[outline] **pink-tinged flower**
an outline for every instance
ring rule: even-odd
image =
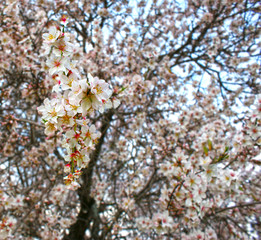
[[[143,231],[145,230],[145,231],[150,228],[153,227],[152,224],[152,220],[150,218],[146,217],[140,217],[136,219],[136,222],[139,229]]]
[[[44,102],[44,106],[42,106],[38,107],[38,111],[42,113],[42,118],[47,121],[51,120],[52,122],[57,123],[57,118],[63,116],[65,113],[64,109],[61,103],[57,99],[53,99],[50,101],[49,99],[45,99]]]
[[[64,159],[65,159],[66,162],[70,162],[66,165],[66,171],[69,172],[71,171],[71,163],[75,164],[80,168],[86,167],[90,159],[89,156],[89,149],[86,148],[82,149],[81,149],[80,145],[76,145],[75,147],[69,146],[67,144],[66,148],[67,150],[67,154]],[[69,139],[69,141],[70,143],[72,139]],[[63,146],[65,146],[64,144]],[[77,133],[76,134],[77,136]]]
[[[184,184],[185,185],[190,188],[197,188],[201,182],[201,180],[199,176],[194,174],[195,173],[190,173],[187,177]]]
[[[81,107],[82,115],[85,116],[86,116],[89,111],[91,110],[92,106],[92,100],[89,98],[92,98],[88,96],[84,98],[81,102]]]
[[[87,147],[91,145],[99,138],[101,134],[96,130],[95,125],[91,125],[90,127],[86,126],[82,126],[82,133],[81,135],[85,144],[86,147],[87,145]]]
[[[83,163],[87,163],[89,161],[89,157],[86,153],[85,151],[77,151],[77,150],[73,152],[70,155],[71,161],[72,161],[76,162],[78,167],[81,168]]]
[[[109,99],[112,94],[112,90],[109,89],[109,84],[107,83],[103,80],[101,80],[98,78],[97,77],[93,78],[91,74],[88,74],[88,79],[90,84],[91,90],[91,91],[96,97],[99,101],[103,101]]]
[[[72,117],[76,115],[77,113],[81,113],[82,112],[80,106],[78,104],[74,104],[70,103],[71,104],[67,104],[65,107],[66,112],[67,110],[68,115],[72,116]]]
[[[11,235],[12,231],[16,226],[17,220],[11,216],[4,216],[2,217],[1,215],[0,226],[0,238],[3,239],[8,239]]]
[[[65,114],[61,117],[58,118],[58,123],[59,127],[63,126],[63,125],[68,127],[68,126],[72,127],[75,123],[75,121],[73,117],[74,115],[72,116],[68,114],[70,114],[73,112],[66,112],[66,114]]]
[[[80,151],[80,155],[81,157],[77,159],[77,165],[80,169],[81,168],[87,167],[87,163],[88,164],[90,160],[89,156],[89,152],[85,149],[83,149]]]
[[[160,212],[153,215],[152,221],[154,225],[155,230],[159,233],[165,233],[171,228],[173,224],[173,220],[171,216],[170,218],[168,211],[163,211],[165,212]]]
[[[207,168],[212,161],[210,157],[208,156],[206,157],[200,157],[199,159],[199,163],[203,168]]]
[[[53,43],[57,40],[61,33],[55,26],[53,26],[49,29],[49,33],[47,33],[43,34],[43,37],[47,43]]]
[[[89,111],[93,109],[94,109],[98,110],[100,105],[101,105],[100,101],[98,100],[94,94],[92,94],[90,87],[86,79],[83,79],[79,81],[79,83],[81,87],[82,92],[81,95],[82,100],[81,101],[81,107],[83,116],[86,116]]]
[[[226,171],[222,171],[224,172],[219,176],[221,181],[222,181],[222,183],[228,187],[230,186],[232,181],[236,179],[236,173],[234,171],[230,170],[224,170]]]
[[[71,74],[68,75],[70,76],[67,76],[63,74],[60,76],[61,86],[62,90],[67,90],[71,88],[73,83],[73,82],[77,80],[77,75],[73,73]]]
[[[71,185],[72,182],[74,182],[75,178],[73,174],[70,173],[68,176],[64,177],[64,181],[66,185]]]
[[[76,120],[77,124],[81,125],[82,126],[87,126],[90,121],[89,119],[84,119],[86,118],[80,120]]]
[[[50,54],[52,47],[53,46],[45,42],[43,42],[42,48],[41,52],[42,50],[42,54],[46,56]],[[45,71],[49,69],[49,68],[45,62],[40,64],[42,64],[42,67]]]
[[[70,173],[71,169],[70,163],[69,163],[65,165],[64,168],[64,172],[66,173]]]
[[[2,45],[5,45],[10,44],[11,40],[11,39],[7,34],[3,33],[2,35],[1,33],[0,40]]]
[[[198,219],[198,215],[196,209],[194,208],[187,208],[187,210],[185,216],[187,218],[193,221],[197,220]]]
[[[68,71],[66,67],[68,64],[68,59],[63,57],[60,57],[52,56],[52,58],[47,60],[46,64],[50,67],[49,72],[52,75],[56,73],[63,72],[67,73]]]
[[[62,15],[60,19],[61,24],[65,26],[69,23],[68,22],[69,17],[65,15]]]
[[[79,81],[72,81],[71,92],[70,91],[68,95],[69,99],[69,100],[73,98],[77,98],[81,99],[82,93],[83,92],[80,84]]]
[[[105,108],[110,108],[111,106],[111,101],[110,103],[109,98],[113,92],[109,89],[109,85],[103,80],[99,80],[99,79],[95,77],[94,79],[91,75],[92,74],[88,74],[88,78],[89,82],[85,79],[79,81],[82,91],[82,96],[81,94],[82,99],[81,103],[82,111],[83,116],[86,116],[87,112],[93,109],[96,110],[101,111],[99,112],[103,113]]]
[[[254,139],[256,140],[256,139],[260,138],[261,134],[261,127],[253,124],[251,125],[250,126],[248,130],[247,128],[247,132],[249,135],[250,136]]]
[[[57,127],[55,123],[50,122],[46,122],[45,125],[45,134],[48,136],[54,134],[57,129]]]
[[[68,66],[66,66],[69,71],[67,75],[70,74],[75,74],[77,77],[77,79],[81,79],[81,76],[77,68],[77,66],[78,62],[76,61],[72,61],[74,60],[70,59]]]
[[[81,186],[78,182],[74,181],[69,185],[67,185],[67,188],[71,191],[75,191]],[[71,224],[71,219],[69,219],[70,223],[69,224],[66,222],[64,223],[63,224],[64,220],[65,219],[61,219],[60,221],[60,225],[64,228],[66,228],[70,226]],[[66,223],[66,225],[64,224]]]
[[[187,195],[185,203],[186,208],[187,207],[191,207],[193,204],[193,199],[194,195],[191,193],[187,194]]]
[[[64,107],[67,112],[68,115],[73,117],[74,116],[78,113],[79,113],[83,112],[81,111],[80,102],[81,99],[74,95],[73,95],[69,97],[64,99]]]
[[[73,50],[73,45],[70,43],[66,41],[64,40],[66,39],[61,39],[57,41],[56,41],[53,46],[54,46],[54,47],[53,51],[54,55],[58,56],[58,57],[62,55],[64,56],[68,56],[72,54]]]
[[[81,139],[81,133],[77,131],[71,130],[67,132],[66,131],[66,136],[69,140],[69,143],[71,147],[73,147],[77,146],[79,141],[81,141],[82,137]]]
[[[94,109],[95,110],[97,110],[101,112],[101,114],[104,110],[103,105],[103,103],[102,103],[97,99],[95,95],[91,94],[87,96],[81,101],[81,105],[82,111],[83,116],[86,116],[88,112]]]
[[[124,198],[122,202],[122,208],[126,210],[126,211],[131,210],[133,210],[135,206],[134,207],[135,202],[134,199],[128,198]]]

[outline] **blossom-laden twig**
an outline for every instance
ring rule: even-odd
[[[37,109],[42,115],[42,120],[45,124],[45,131],[46,135],[51,136],[57,131],[66,132],[62,146],[68,151],[64,161],[68,162],[65,167],[65,172],[69,174],[65,179],[65,183],[69,184],[79,177],[82,169],[88,166],[89,156],[101,134],[90,122],[87,117],[89,112],[98,111],[102,114],[105,109],[119,106],[119,99],[112,103],[111,98],[115,101],[115,96],[112,97],[112,91],[104,80],[94,77],[89,73],[87,79],[81,79],[80,72],[77,68],[78,63],[74,58],[74,46],[70,39],[70,35],[65,32],[65,26],[63,25],[60,27],[52,26],[47,33],[43,35],[44,40],[45,53],[47,57],[47,64],[49,68],[49,73],[56,82],[53,87],[53,91],[56,93],[56,97],[52,99],[45,99],[44,104]]]

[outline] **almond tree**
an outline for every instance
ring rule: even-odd
[[[261,234],[260,223],[260,131],[261,125],[260,64],[260,2],[253,0],[182,1],[158,0],[147,1],[85,0],[66,1],[30,0],[5,0],[0,3],[0,98],[1,138],[0,187],[0,239],[9,239],[167,239],[259,239]]]

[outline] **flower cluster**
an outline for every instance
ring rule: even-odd
[[[157,233],[161,234],[168,233],[170,230],[175,228],[176,227],[177,227],[173,220],[169,215],[168,211],[163,211],[165,212],[158,212],[153,215],[152,219],[145,217],[141,217],[137,219],[137,225],[140,230],[145,231],[149,229],[154,229]]]
[[[67,149],[67,154],[64,160],[69,163],[65,166],[65,171],[69,174],[65,179],[65,183],[70,183],[75,179],[79,177],[81,169],[88,165],[90,152],[94,149],[94,145],[98,140],[101,134],[96,129],[95,125],[91,124],[86,115],[96,110],[103,113],[106,108],[117,107],[120,101],[113,96],[108,84],[105,81],[93,76],[89,73],[86,79],[82,79],[80,75],[80,71],[77,67],[77,61],[74,57],[75,48],[71,41],[70,34],[64,32],[65,27],[56,27],[54,26],[49,29],[49,32],[43,35],[44,40],[45,53],[48,57],[46,64],[49,68],[49,73],[54,81],[53,90],[55,94],[55,98],[49,99],[45,99],[44,104],[37,109],[42,115],[42,120],[45,124],[45,134],[51,137],[56,131],[65,132],[64,136],[63,147]],[[111,103],[110,97],[117,102]]]
[[[3,239],[7,239],[8,236],[10,236],[10,234],[15,227],[15,225],[17,222],[17,220],[11,216],[6,216],[6,217],[0,220],[0,238]]]

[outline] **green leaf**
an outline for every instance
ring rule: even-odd
[[[208,147],[210,151],[213,149],[212,141],[208,139],[207,144],[208,142]]]
[[[209,151],[207,147],[204,145],[203,146],[203,150],[206,156],[208,156],[208,151]]]
[[[74,160],[72,160],[71,163],[71,173],[74,173]]]
[[[224,152],[225,153],[227,153],[229,151],[229,147],[226,146]]]

